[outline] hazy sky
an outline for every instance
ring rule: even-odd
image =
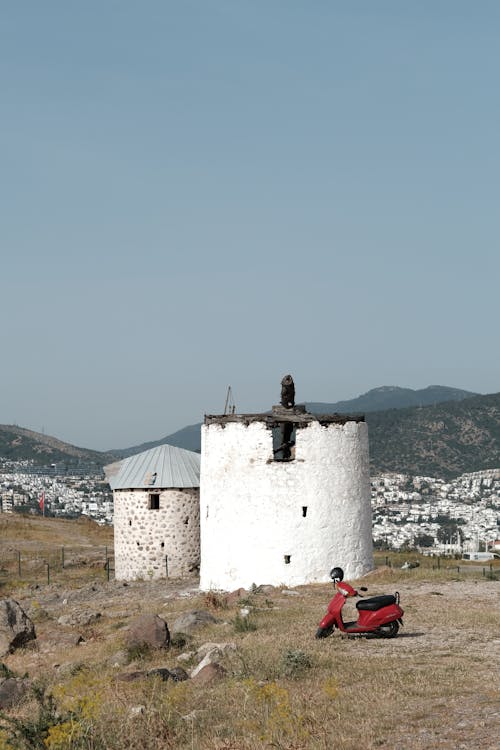
[[[124,447],[161,437],[223,409],[229,383],[239,411],[263,410],[279,400],[281,376],[292,372],[299,401],[348,399],[382,384],[419,388],[438,383],[486,393],[500,391],[499,303],[500,55],[500,5],[497,1],[411,0],[157,0],[19,0],[0,3],[0,353],[0,420],[46,432],[77,445],[99,449]]]

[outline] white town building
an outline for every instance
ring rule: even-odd
[[[168,445],[162,445],[106,467],[106,476],[113,491],[114,501],[114,530],[115,576],[116,580],[153,579],[169,577],[183,577],[198,570],[200,557],[199,490],[200,462],[199,454]]]
[[[200,586],[202,590],[248,588],[251,584],[296,585],[327,580],[332,567],[341,565],[347,578],[357,578],[373,568],[371,507],[367,426],[363,418],[335,414],[318,416],[307,413],[303,407],[287,407],[275,406],[269,414],[206,416],[202,427],[200,507],[201,551]]]

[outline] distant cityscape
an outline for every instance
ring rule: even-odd
[[[2,512],[22,512],[42,514],[41,501],[43,496],[43,511],[46,516],[65,518],[75,518],[86,515],[101,524],[113,524],[113,496],[109,485],[105,480],[102,468],[80,464],[52,464],[48,466],[39,466],[28,460],[16,461],[0,459],[0,508]]]
[[[461,475],[453,480],[391,473],[371,477],[371,492],[373,516],[373,539],[375,548],[393,550],[418,549],[429,554],[457,555],[490,550],[500,551],[500,468]],[[93,466],[52,464],[46,467],[40,467],[27,460],[15,461],[0,459],[0,509],[2,513],[23,512],[38,514],[44,513],[48,516],[63,518],[89,517],[101,524],[113,524],[113,495],[102,471]]]

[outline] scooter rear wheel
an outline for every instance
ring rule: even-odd
[[[315,637],[318,639],[325,638],[329,636],[333,631],[333,626],[328,626],[330,627],[323,628],[319,627],[316,633]]]
[[[399,630],[399,625],[397,621],[394,621],[389,623],[378,628],[377,633],[385,638],[391,638],[396,637]]]

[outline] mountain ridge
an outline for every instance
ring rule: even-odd
[[[432,386],[422,392],[438,388],[448,396],[454,391],[454,398],[432,405],[397,407],[376,411],[366,410],[365,418],[369,426],[371,473],[389,472],[408,473],[449,478],[468,472],[500,467],[500,393],[483,395],[463,396],[467,392],[442,386]],[[39,464],[63,462],[73,464],[88,462],[101,466],[165,443],[190,450],[200,451],[200,422],[185,427],[159,440],[148,442],[126,449],[101,452],[84,449],[64,443],[56,438],[13,425],[0,425],[0,457],[13,460],[31,459]],[[338,404],[347,404],[349,413],[360,411],[351,404],[355,399],[350,402],[305,402],[312,413],[341,412]],[[403,390],[397,387],[383,386],[358,398],[364,398],[373,391],[377,396],[389,393],[389,388],[399,399]],[[435,390],[429,395],[434,398]]]

